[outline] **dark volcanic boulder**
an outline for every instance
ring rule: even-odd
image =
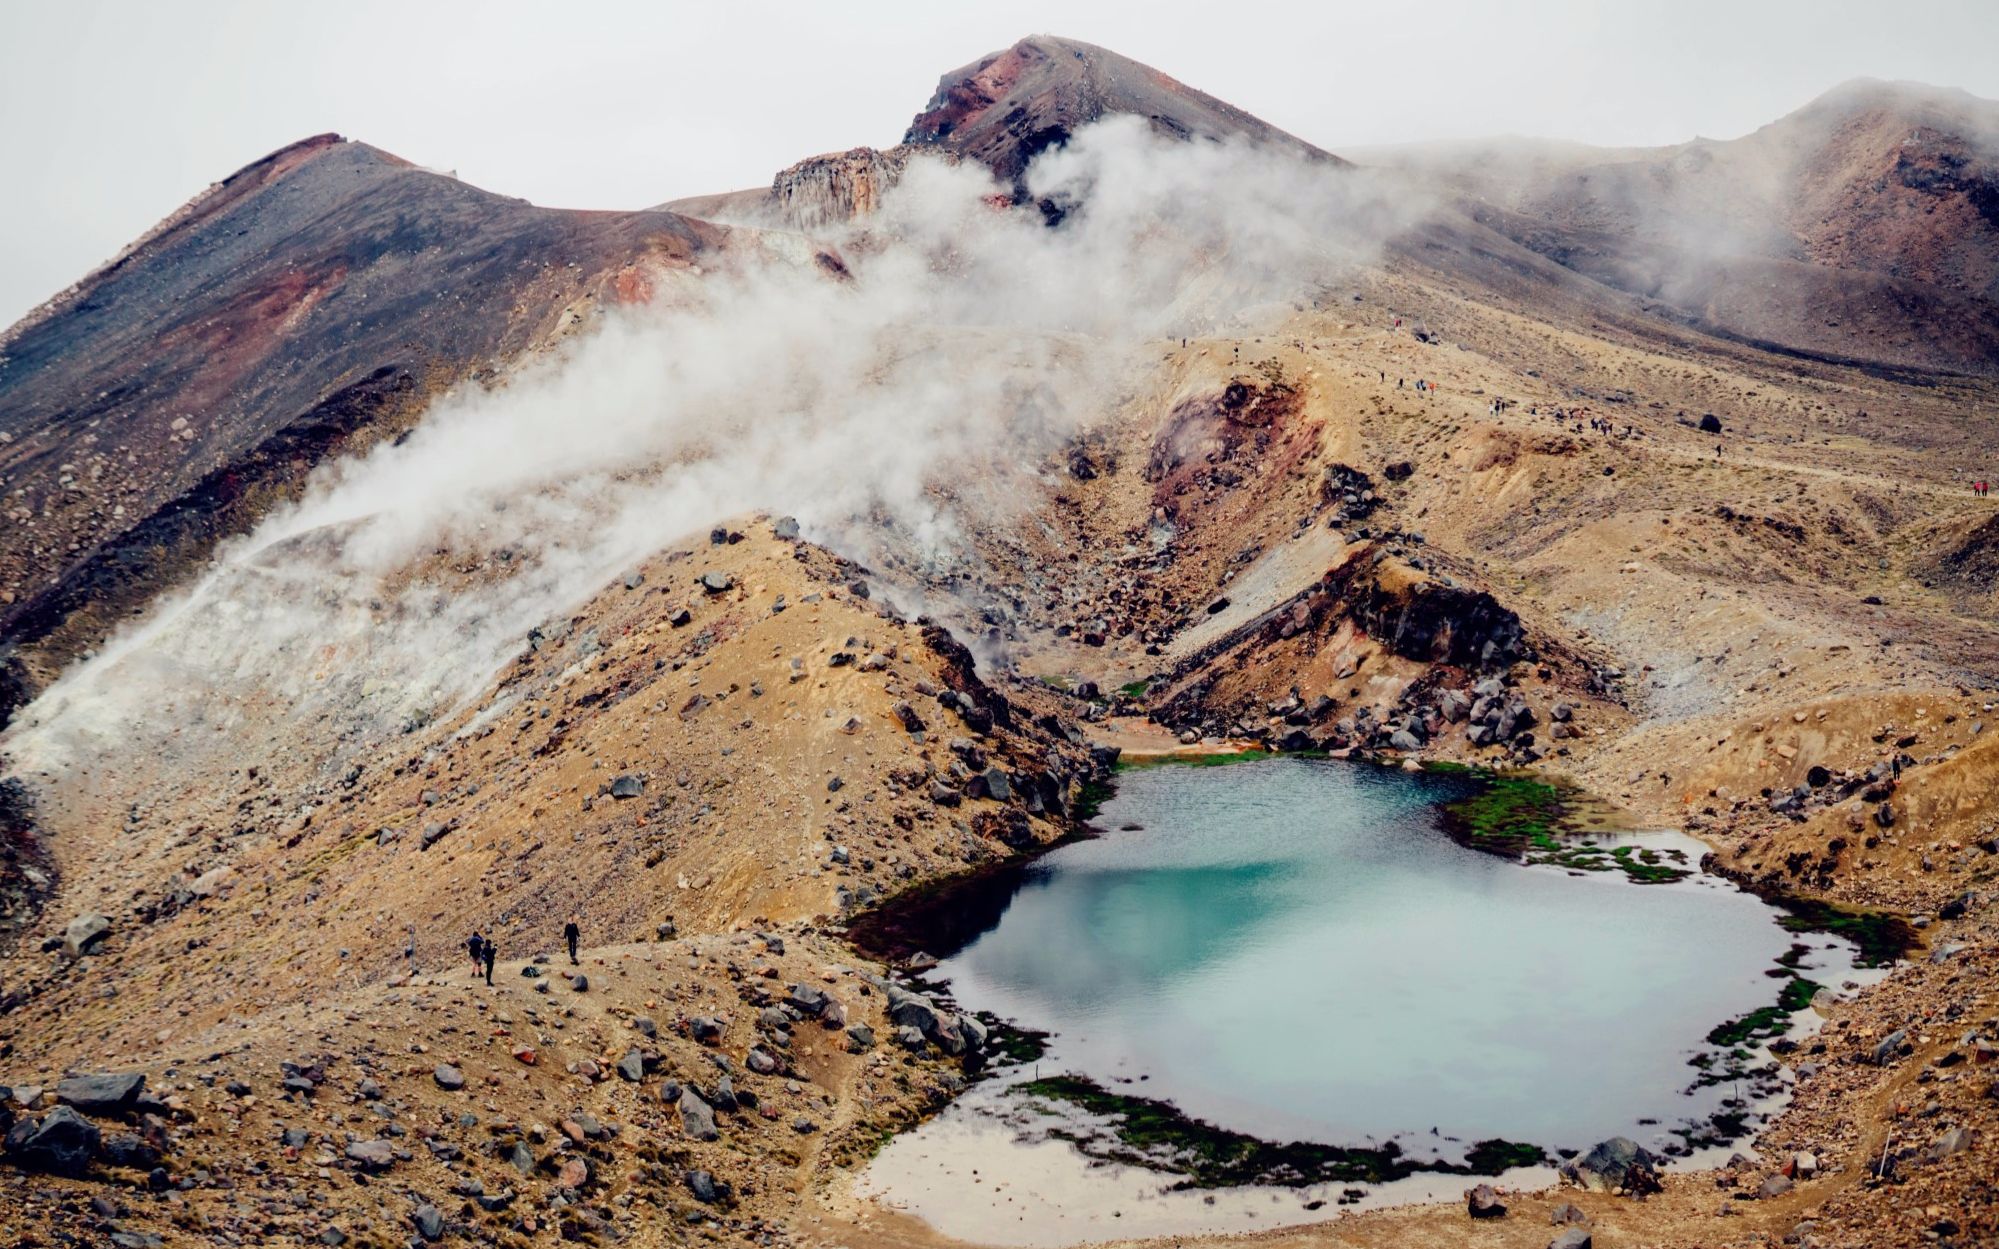
[[[1481,1184],[1466,1192],[1467,1212],[1472,1219],[1479,1220],[1500,1218],[1506,1215],[1507,1209],[1494,1188],[1487,1184]]]
[[[1584,1188],[1595,1191],[1611,1192],[1626,1186],[1627,1174],[1635,1164],[1648,1169],[1656,1165],[1658,1159],[1629,1138],[1615,1137],[1599,1143],[1580,1158],[1563,1164],[1560,1169],[1562,1176]]]
[[[68,1106],[59,1106],[39,1120],[24,1120],[14,1125],[6,1137],[5,1146],[8,1157],[22,1167],[73,1176],[83,1174],[99,1147],[100,1133],[97,1127]]]
[[[56,1101],[86,1114],[100,1116],[126,1113],[135,1106],[144,1088],[146,1077],[142,1072],[79,1075],[59,1080],[56,1089]]]

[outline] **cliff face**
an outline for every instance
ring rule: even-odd
[[[884,151],[863,147],[803,160],[776,174],[770,191],[770,205],[787,226],[807,230],[870,215],[879,208],[882,196],[898,181],[908,161],[909,148],[899,147]]]
[[[456,383],[494,376],[522,351],[549,338],[591,304],[647,298],[654,275],[722,244],[723,229],[667,213],[578,213],[535,208],[419,169],[376,149],[329,135],[306,140],[251,165],[205,193],[105,267],[16,326],[0,343],[0,484],[0,646],[21,646],[41,677],[225,535],[240,531],[324,457],[357,447],[414,419],[430,396]]]

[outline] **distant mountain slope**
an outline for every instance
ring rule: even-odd
[[[1883,364],[1984,373],[1999,371],[1999,103],[1909,83],[1851,82],[1746,137],[1649,150],[1609,150],[1513,141],[1383,153],[1383,161],[1425,170],[1473,199],[1475,218],[1543,255],[1609,285],[1662,304],[1708,329],[1789,350]]]
[[[433,393],[465,379],[489,374],[593,301],[644,297],[649,266],[680,264],[722,240],[722,229],[668,213],[587,213],[542,209],[421,170],[372,147],[324,134],[271,154],[209,190],[113,261],[0,337],[0,660],[12,645],[46,646],[56,659],[93,640],[111,618],[136,604],[326,456],[388,418],[411,419]]]

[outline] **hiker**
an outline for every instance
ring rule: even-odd
[[[580,929],[576,922],[572,920],[565,924],[563,933],[572,965],[577,965],[578,961],[577,957],[580,934]]]
[[[1892,780],[1898,785],[1902,769],[1901,757],[1898,755],[1891,757],[1891,772]]]
[[[1715,449],[1715,458],[1720,459],[1722,455],[1723,449],[1721,444],[1717,442]]]
[[[493,975],[496,959],[496,942],[489,939],[484,943],[483,952],[483,965],[485,981],[490,987],[493,983]]]
[[[466,947],[471,959],[475,975],[479,975],[483,962],[485,939],[476,929],[467,940]]]

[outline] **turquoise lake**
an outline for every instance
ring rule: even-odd
[[[1701,1071],[1689,1065],[1714,1025],[1776,1001],[1775,963],[1789,952],[1806,976],[1835,986],[1852,968],[1851,947],[1830,938],[1787,933],[1767,904],[1712,877],[1641,886],[1617,874],[1530,867],[1457,845],[1442,832],[1438,804],[1464,793],[1468,781],[1320,760],[1278,758],[1222,767],[1165,766],[1126,771],[1096,823],[1105,834],[1061,847],[1025,869],[996,924],[939,965],[957,1003],[1054,1033],[1040,1073],[1073,1072],[1235,1130],[1274,1139],[1350,1144],[1396,1140],[1412,1155],[1457,1156],[1462,1144],[1492,1137],[1575,1150],[1614,1134],[1669,1145],[1673,1127],[1703,1121],[1742,1087],[1693,1088]]]

